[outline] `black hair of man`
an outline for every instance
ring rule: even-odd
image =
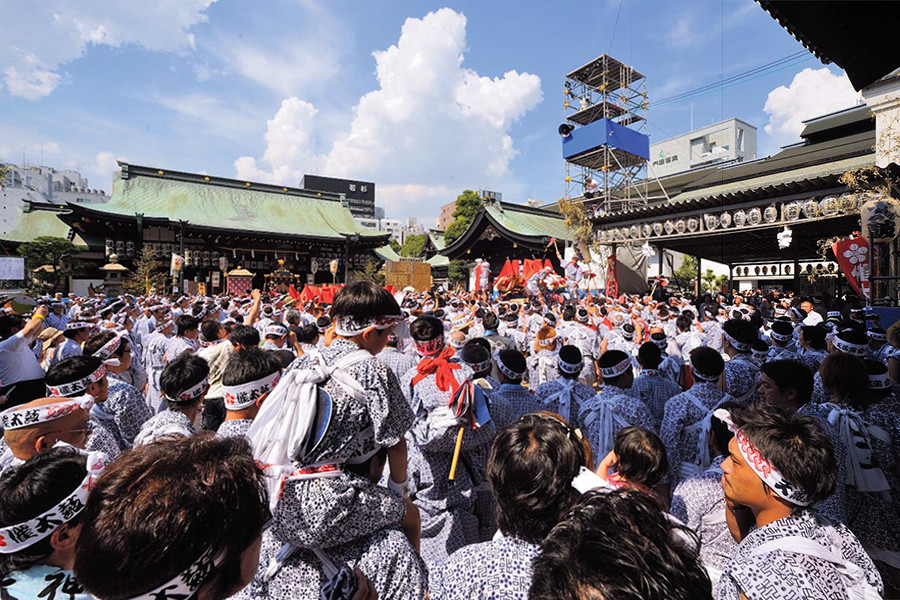
[[[570,364],[578,364],[583,362],[583,355],[578,347],[573,345],[566,345],[559,349],[558,360]],[[558,370],[561,377],[567,379],[577,379],[580,375],[580,370],[573,373],[566,372],[560,368]]]
[[[167,404],[170,409],[192,406],[200,403],[202,397],[186,402],[177,402],[170,399],[176,398],[185,391],[200,383],[203,379],[208,377],[210,371],[207,361],[200,357],[186,352],[166,364],[160,375],[160,388],[167,398]]]
[[[486,331],[491,330],[496,330],[499,325],[499,319],[494,312],[487,312],[484,316],[482,322],[483,326]]]
[[[639,484],[650,490],[657,484],[668,471],[668,464],[666,448],[660,437],[652,432],[641,428],[629,426],[622,429],[616,434],[613,447],[617,460],[618,473],[629,482]]]
[[[498,354],[498,361],[505,367],[515,373],[522,373],[517,377],[510,377],[500,369],[500,379],[501,383],[520,384],[524,375],[527,370],[526,360],[523,354],[517,350],[513,349],[502,349]]]
[[[237,325],[229,335],[229,342],[233,345],[239,345],[243,348],[255,347],[259,345],[260,341],[259,331],[255,327],[246,325]]]
[[[803,490],[812,503],[824,502],[834,491],[837,484],[837,470],[832,443],[816,418],[765,404],[757,403],[748,407],[736,407],[729,412],[735,425],[773,466],[779,470],[787,481]]]
[[[200,327],[200,332],[206,342],[211,342],[219,340],[219,334],[222,327],[221,323],[217,320],[213,319],[208,319],[203,321]]]
[[[183,336],[188,332],[199,329],[199,320],[194,316],[186,314],[181,314],[175,319],[176,333],[177,336]]]
[[[795,389],[797,409],[811,400],[814,387],[814,378],[808,367],[796,360],[776,360],[764,363],[761,367],[761,372],[771,379],[783,394],[787,389]]]
[[[300,328],[300,333],[298,336],[298,342],[307,344],[311,344],[315,343],[320,334],[317,327],[313,322]]]
[[[371,281],[364,281],[355,282],[345,286],[336,294],[330,311],[331,317],[335,320],[348,317],[363,321],[384,316],[398,316],[402,313],[395,299],[384,287],[378,285]]]
[[[498,433],[492,445],[487,466],[487,474],[495,500],[495,509],[498,527],[504,535],[535,544],[540,543],[577,500],[580,494],[570,484],[586,464],[584,449],[571,427],[549,413],[538,412],[525,415]]]
[[[443,323],[436,317],[424,315],[418,318],[409,326],[410,335],[416,342],[426,342],[438,338],[444,334]]]
[[[281,366],[271,352],[267,352],[255,347],[237,350],[229,358],[228,367],[224,372],[222,378],[222,384],[226,386],[235,386],[260,380],[280,370]]]
[[[638,361],[644,369],[657,369],[662,361],[662,354],[660,348],[653,342],[645,342],[640,347],[638,351]]]
[[[113,331],[105,330],[90,337],[83,345],[83,355],[91,356],[116,336]],[[124,354],[130,350],[129,344],[127,339],[122,339],[119,344],[118,348],[109,357],[121,358]]]
[[[52,365],[48,370],[45,377],[45,381],[48,386],[56,386],[74,382],[89,376],[97,370],[102,364],[102,360],[96,357],[87,355],[69,357]],[[84,392],[79,391],[78,395]]]
[[[654,496],[630,488],[611,491],[593,491],[585,494],[560,523],[555,526],[541,544],[540,552],[533,561],[533,572],[529,600],[585,600],[599,598],[639,598],[643,600],[710,600],[712,596],[710,580],[693,545],[683,542],[682,537],[697,539],[693,533],[667,518],[664,508]]]
[[[48,451],[36,455],[24,463],[5,471],[0,481],[0,527],[7,527],[26,522],[51,509],[79,488],[86,476],[86,457],[74,448],[68,446],[52,448]],[[14,553],[0,553],[0,577],[4,577],[13,571],[24,570],[49,558],[53,551],[50,536]],[[79,525],[82,512],[65,522],[71,527]]]

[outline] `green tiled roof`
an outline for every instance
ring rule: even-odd
[[[59,212],[55,210],[44,210],[34,209],[26,211],[28,205],[24,203],[16,211],[16,222],[11,224],[3,223],[4,228],[9,227],[7,233],[0,235],[1,240],[20,243],[29,242],[40,236],[49,236],[65,238],[69,235],[70,226],[58,218]],[[81,243],[76,239],[75,244]]]
[[[143,213],[145,219],[162,218],[173,222],[186,221],[190,226],[258,233],[327,239],[345,240],[347,235],[358,235],[363,241],[384,238],[386,234],[366,228],[355,221],[348,208],[336,201],[304,195],[290,187],[290,194],[273,191],[274,186],[217,179],[211,182],[203,181],[200,175],[186,174],[170,177],[134,173],[138,169],[132,168],[129,179],[115,178],[111,200],[107,203],[89,207],[93,212],[132,217],[137,213]]]
[[[440,254],[436,254],[425,262],[429,263],[432,267],[444,267],[449,265],[450,259],[447,257]]]
[[[440,252],[442,250],[447,246],[445,241],[444,234],[433,231],[429,231],[428,235],[436,251]]]
[[[568,240],[572,233],[567,227],[564,220],[560,215],[541,210],[498,202],[485,205],[484,209],[497,224],[512,232],[523,236],[536,237],[554,237],[560,240]]]
[[[400,256],[388,243],[387,245],[377,248],[374,251],[377,256],[383,260],[388,261],[400,261]]]

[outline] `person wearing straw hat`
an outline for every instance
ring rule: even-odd
[[[42,343],[41,349],[40,364],[45,371],[53,364],[57,361],[55,357],[57,348],[64,342],[63,331],[57,329],[52,327],[46,327],[40,334],[38,338]]]

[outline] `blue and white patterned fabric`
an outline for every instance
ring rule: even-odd
[[[500,537],[495,540],[465,547],[452,554],[448,560],[437,565],[430,571],[430,600],[527,600],[532,574],[532,561],[539,551],[539,546],[511,537]]]
[[[714,593],[715,600],[740,600],[742,592],[749,599],[784,600],[810,599],[845,600],[849,597],[845,580],[834,563],[805,553],[788,550],[787,538],[795,536],[813,541],[832,550],[844,561],[863,571],[867,582],[882,593],[883,587],[879,573],[855,536],[843,524],[835,524],[810,510],[800,509],[789,516],[752,531],[743,539],[720,579]],[[780,540],[786,542],[770,551],[754,554],[755,550],[768,542]]]
[[[631,388],[631,394],[644,402],[654,419],[654,423],[658,429],[662,421],[666,403],[672,397],[682,392],[682,387],[655,369],[643,369],[635,380]]]

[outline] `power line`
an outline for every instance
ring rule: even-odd
[[[649,103],[650,106],[657,106],[674,103],[698,97],[717,90],[724,89],[738,85],[802,63],[815,57],[804,50],[778,59],[719,81],[677,94]]]

